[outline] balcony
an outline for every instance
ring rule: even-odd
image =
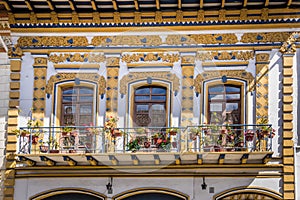
[[[87,126],[75,127],[46,127],[20,128],[18,142],[18,154],[20,161],[23,161],[29,165],[34,165],[43,163],[47,165],[63,165],[69,162],[84,165],[88,164],[93,165],[97,165],[100,163],[106,165],[126,165],[138,163],[148,164],[163,163],[197,164],[202,163],[215,164],[260,163],[266,163],[271,157],[272,153],[272,138],[274,135],[271,125],[240,125],[204,125],[184,127],[148,127],[104,129],[103,127]]]

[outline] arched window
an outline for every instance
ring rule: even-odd
[[[61,109],[62,107],[61,116],[61,125],[66,126],[66,125],[71,126],[79,126],[86,125],[92,123],[93,123],[93,99],[94,91],[92,88],[86,87],[68,87],[62,89],[62,101],[61,99],[62,104]]]
[[[240,85],[224,84],[220,84],[216,85],[213,85],[208,87],[208,104],[207,108],[208,110],[207,115],[208,123],[213,124],[222,124],[226,122],[228,122],[234,124],[241,124],[242,122],[241,109],[241,101],[242,89]]]
[[[134,114],[133,118],[135,125],[135,126],[154,127],[162,127],[166,126],[166,108],[167,90],[165,87],[157,86],[145,86],[137,88],[136,87],[134,94]]]

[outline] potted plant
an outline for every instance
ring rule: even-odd
[[[111,136],[115,137],[115,133],[114,133],[117,126],[117,124],[118,118],[111,116],[108,118],[107,119],[104,125],[104,130],[110,133],[111,135]]]
[[[62,136],[70,135],[75,128],[66,126],[67,127],[63,127],[62,130],[61,134],[62,132]]]
[[[139,140],[137,139],[133,139],[135,140],[129,140],[131,141],[127,144],[126,145],[127,149],[128,147],[127,151],[131,151],[134,152],[138,151],[141,147],[139,143]]]
[[[176,135],[179,130],[179,128],[168,128],[167,130],[166,128],[166,133],[168,133],[170,135]]]
[[[59,153],[59,143],[56,141],[58,140],[56,140],[51,136],[50,135],[49,142],[50,149],[49,152],[52,153]]]
[[[202,134],[201,133],[201,129],[198,127],[192,127],[191,129],[190,127],[190,131],[189,135],[191,140],[196,140],[198,135]]]

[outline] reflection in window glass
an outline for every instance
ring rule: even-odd
[[[80,96],[80,101],[83,102],[92,102],[93,98],[92,96]]]
[[[135,99],[135,101],[146,101],[150,100],[150,96],[136,96]]]
[[[93,94],[93,90],[88,88],[81,88],[80,90],[80,94]]]
[[[147,105],[137,105],[136,110],[137,108],[137,112],[142,111],[148,111],[149,110],[149,106]]]
[[[149,94],[150,92],[150,88],[139,88],[141,89],[137,89],[135,93],[138,94]]]
[[[163,101],[167,100],[166,99],[166,96],[152,96],[152,100]]]
[[[91,114],[92,112],[92,107],[89,105],[81,105],[80,108],[80,114]]]
[[[152,88],[152,94],[166,94],[166,89],[162,88]]]

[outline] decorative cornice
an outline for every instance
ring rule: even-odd
[[[295,43],[299,38],[299,32],[295,32],[291,34],[288,38],[283,44],[280,49],[280,52],[283,53],[292,54],[296,52],[296,47]]]
[[[106,66],[109,67],[119,67],[120,63],[120,58],[118,57],[107,57],[106,60]]]
[[[92,73],[58,73],[58,74],[51,76],[47,83],[46,89],[46,93],[48,94],[52,94],[54,85],[59,82],[64,81],[71,80],[75,80],[75,78],[79,78],[81,80],[85,80],[94,82],[98,84],[98,92],[100,95],[105,93],[106,83],[105,79],[104,77],[99,75],[100,74]]]
[[[254,58],[254,51],[230,51],[232,52],[226,51],[214,51],[208,52],[198,51],[196,57],[196,59],[201,61],[205,61],[210,60],[208,61],[215,60],[249,60]]]
[[[269,53],[258,53],[260,54],[256,54],[256,62],[269,62]]]
[[[81,46],[88,46],[88,41],[86,37],[82,36],[35,36],[23,36],[18,39],[18,44],[19,46],[24,48],[25,47],[49,47],[54,46],[59,47],[63,46],[64,47],[68,47],[72,46],[76,47]]]
[[[181,45],[202,44],[220,44],[218,43],[227,44],[234,44],[238,42],[237,36],[236,35],[232,33],[227,33],[229,34],[201,34],[181,35],[168,35],[166,39],[166,44],[171,45]]]
[[[72,54],[68,53],[63,53],[65,54],[51,54],[49,57],[49,61],[53,62],[54,63],[60,63],[68,61],[69,62],[83,62],[96,63],[103,62],[105,61],[105,57],[103,54],[87,53],[82,54],[80,53],[76,53]]]
[[[127,63],[146,62],[162,62],[173,63],[179,61],[180,57],[179,58],[179,54],[160,53],[135,53],[133,54],[124,54],[122,57],[122,61]]]
[[[203,81],[219,78],[221,81],[221,76],[225,76],[228,78],[237,78],[242,79],[247,81],[248,83],[253,82],[254,78],[251,73],[243,70],[220,70],[218,71],[211,71],[203,72],[202,74],[198,74],[194,80],[194,85],[196,94],[197,93],[201,93],[202,85]]]
[[[291,33],[287,32],[262,32],[260,33],[244,33],[241,39],[241,42],[244,43],[265,43],[274,42],[272,43],[278,42],[282,42],[286,41],[288,37],[289,37]]]
[[[34,60],[34,64],[33,65],[34,67],[38,67],[42,66],[43,67],[47,67],[47,58],[43,57],[35,57]]]
[[[179,86],[180,84],[179,79],[175,74],[168,72],[132,72],[123,77],[120,82],[120,93],[123,94],[127,94],[127,90],[128,84],[134,81],[145,80],[148,78],[146,77],[151,77],[152,79],[165,80],[171,82],[172,82],[172,91],[179,91]]]
[[[157,46],[162,44],[162,40],[159,35],[148,36],[150,35],[146,35],[144,36],[96,36],[92,39],[91,44],[91,45],[96,46],[107,46],[107,45],[111,46],[122,45],[139,46],[144,45],[153,46]]]
[[[160,11],[144,12],[128,12],[124,13],[116,12],[98,12],[80,13],[74,12],[70,13],[58,14],[54,11],[50,13],[43,13],[43,15],[33,12],[20,14],[14,14],[10,12],[8,16],[11,27],[23,27],[28,26],[32,27],[36,26],[66,27],[79,27],[83,26],[104,27],[108,27],[113,26],[118,27],[135,26],[172,25],[176,24],[182,26],[194,24],[211,24],[225,23],[231,25],[234,20],[234,24],[249,23],[253,24],[281,22],[299,18],[299,13],[298,9],[285,8],[279,9],[264,8],[260,9],[249,9],[245,8],[240,10],[240,14],[238,14],[238,10],[226,10],[222,8],[222,9],[214,11],[205,10],[193,11],[183,11],[180,9],[167,12]]]

